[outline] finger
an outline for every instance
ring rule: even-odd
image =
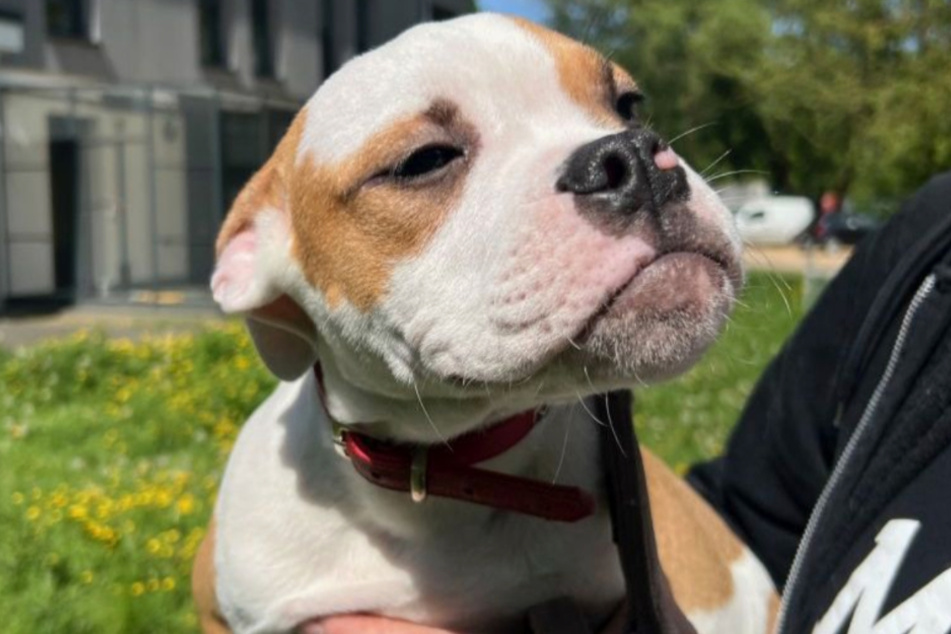
[[[453,634],[445,630],[427,627],[400,621],[368,616],[340,616],[305,624],[298,630],[299,634]]]

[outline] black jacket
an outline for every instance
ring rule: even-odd
[[[779,634],[831,633],[940,634],[951,632],[951,254],[951,173],[934,178],[879,232],[865,240],[761,378],[721,459],[695,468],[688,479],[726,518],[766,565],[784,596]]]

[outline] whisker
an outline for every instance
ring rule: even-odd
[[[608,424],[618,448],[624,458],[628,457],[622,446],[614,426],[614,422],[611,417],[611,412],[609,407],[605,408],[608,418]],[[606,400],[609,397],[606,395],[601,396]]]
[[[539,382],[535,394],[536,397],[541,393],[545,385],[545,381],[543,377]]]
[[[703,177],[718,164],[724,159],[732,152],[732,148],[725,151],[706,168],[700,173],[700,176]]]
[[[592,393],[596,393],[597,391],[593,384],[589,374],[588,369],[586,365],[584,365],[583,370],[586,380],[588,384],[591,389]]]
[[[745,170],[736,170],[723,173],[714,176],[710,178],[705,179],[708,184],[723,178],[740,174],[752,174],[767,175],[768,172],[761,170],[743,169]]]
[[[780,296],[785,306],[788,315],[791,316],[793,312],[788,296],[793,290],[791,285],[781,276],[777,274],[775,266],[764,251],[754,245],[747,244],[748,250],[750,254],[758,259],[766,265],[767,269],[763,271]]]
[[[668,145],[673,145],[677,141],[682,139],[691,134],[708,127],[713,126],[719,124],[716,120],[699,125],[686,131],[667,141]]]
[[[576,392],[576,394],[578,401],[582,406],[585,411],[593,422],[600,426],[605,426],[608,424],[599,419],[588,407],[583,398],[580,394]]]
[[[446,439],[437,427],[427,410],[424,404],[420,394],[417,382],[414,377],[413,384],[415,393],[419,404],[425,416],[436,435],[440,440],[440,442],[448,447],[452,452],[453,450]]]
[[[569,415],[565,420],[565,433],[559,461],[554,475],[552,479],[552,484],[556,484],[565,459],[571,426],[571,418]]]

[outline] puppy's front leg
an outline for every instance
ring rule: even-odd
[[[192,584],[193,596],[198,614],[200,626],[203,634],[230,634],[231,630],[222,617],[218,607],[215,589],[214,551],[215,537],[215,517],[211,518],[206,535],[196,554],[192,574]]]

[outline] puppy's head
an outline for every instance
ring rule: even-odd
[[[219,236],[214,294],[225,311],[248,314],[251,332],[266,363],[282,379],[300,376],[318,359],[352,387],[393,398],[507,402],[516,405],[668,376],[691,364],[716,336],[741,282],[737,242],[728,213],[707,185],[638,117],[639,87],[625,72],[590,49],[543,28],[502,16],[482,14],[414,28],[385,46],[350,62],[323,85],[299,114],[274,155],[240,194]]]

